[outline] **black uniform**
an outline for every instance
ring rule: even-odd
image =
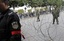
[[[21,41],[21,32],[20,34],[21,30],[20,31],[21,26],[19,20],[19,18],[16,13],[9,9],[7,9],[7,10],[1,13],[0,16],[0,41]]]

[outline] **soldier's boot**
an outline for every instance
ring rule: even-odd
[[[40,18],[38,18],[38,21],[40,21]]]
[[[37,22],[41,21],[39,20],[41,19],[37,19]]]
[[[37,19],[37,22],[41,21],[40,20],[39,16]]]
[[[53,25],[55,22],[55,18],[53,18]]]
[[[59,22],[57,17],[56,20],[57,24],[60,24],[57,22]]]

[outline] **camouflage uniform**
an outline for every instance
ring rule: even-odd
[[[59,25],[58,21],[59,23],[58,19],[60,10],[59,11],[59,7],[56,7],[53,11],[52,9],[53,21],[53,25],[55,21],[56,18],[57,25],[58,23]]]
[[[38,9],[36,12],[37,17],[37,21],[40,21],[40,17],[39,19],[40,13]]]

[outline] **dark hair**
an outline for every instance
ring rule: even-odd
[[[9,2],[9,0],[2,0],[2,2],[4,2],[6,4],[10,3]]]

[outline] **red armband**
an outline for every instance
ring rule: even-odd
[[[17,31],[12,31],[11,34],[14,35],[19,34],[25,39],[24,35],[21,33],[21,30]]]
[[[12,31],[11,33],[12,35],[21,34],[21,30],[17,31]]]

